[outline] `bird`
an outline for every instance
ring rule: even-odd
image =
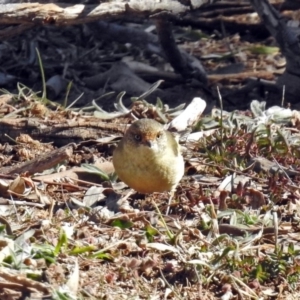
[[[143,118],[132,123],[117,146],[113,153],[113,163],[116,173],[121,180],[131,188],[142,194],[147,194],[157,192],[163,192],[167,191],[174,195],[177,186],[184,174],[184,161],[179,144],[171,132],[165,130],[162,124],[152,119]]]

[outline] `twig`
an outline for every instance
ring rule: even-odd
[[[172,26],[170,22],[160,18],[156,20],[156,28],[160,43],[168,60],[176,72],[180,73],[184,79],[195,78],[199,80],[202,83],[207,84],[207,79],[206,74],[204,69],[200,63],[196,58],[193,58],[193,62],[188,60],[187,56],[183,57],[183,52],[181,52],[177,46],[175,39],[172,32]],[[191,59],[193,57],[188,57]]]
[[[15,166],[0,168],[0,172],[2,173],[11,175],[16,174],[26,173],[30,175],[37,173],[42,172],[50,168],[55,166],[59,163],[65,160],[70,158],[73,153],[73,149],[77,146],[74,144],[69,144],[64,147],[54,150],[47,154],[42,156]]]
[[[28,206],[32,206],[42,208],[46,207],[45,206],[45,204],[31,202],[23,201],[13,200],[9,200],[4,198],[0,198],[0,205],[12,205],[16,206],[14,205],[26,206],[24,205]]]

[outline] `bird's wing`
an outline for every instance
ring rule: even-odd
[[[170,144],[171,146],[171,148],[175,156],[179,156],[180,154],[180,146],[178,142],[171,132],[167,131],[166,132],[169,146]]]

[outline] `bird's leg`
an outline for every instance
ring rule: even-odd
[[[166,211],[166,215],[170,214],[169,213],[171,203],[173,198],[175,194],[175,190],[173,190],[169,192],[169,196],[168,203]]]
[[[128,200],[128,199],[131,195],[135,193],[136,192],[132,189],[130,189],[129,192],[127,192],[125,196],[122,197],[123,202],[124,201]]]

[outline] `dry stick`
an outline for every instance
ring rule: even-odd
[[[17,220],[20,224],[20,220],[19,215],[17,212],[16,206],[14,202],[14,200],[12,196],[12,193],[10,193],[10,195],[11,201],[15,212],[16,218],[17,216]]]
[[[29,30],[30,29],[36,25],[33,24],[21,24],[17,26],[10,26],[5,28],[1,30],[0,31],[0,35],[1,41],[2,41],[9,38],[14,37],[18,35],[19,35],[25,31]]]
[[[283,87],[282,93],[282,97],[281,106],[284,107],[285,97],[285,84]]]
[[[174,37],[172,31],[172,26],[170,22],[160,18],[156,20],[156,28],[160,43],[164,51],[167,58],[172,66],[176,72],[180,73],[184,79],[195,78],[199,80],[200,82],[205,83],[207,82],[206,74],[204,69],[198,60],[195,58],[184,56],[182,52],[178,48]]]
[[[10,222],[7,221],[4,217],[0,216],[0,223],[1,223],[5,225],[5,229],[7,234],[12,236],[13,234],[12,228],[11,227]]]
[[[87,188],[73,184],[70,182],[62,182],[61,180],[67,177],[70,181],[79,183],[83,185],[90,186],[96,186],[101,187],[104,185],[80,179],[76,177],[78,172],[83,172],[87,173],[86,169],[82,167],[75,167],[69,170],[57,173],[46,175],[41,175],[33,177],[32,180],[38,182],[42,182],[46,184],[50,184],[59,185],[66,187],[70,187],[74,188],[78,190],[87,190]],[[1,179],[1,174],[0,177]]]
[[[278,233],[279,235],[278,216],[277,211],[274,210],[272,213],[274,225],[274,229],[275,243],[275,248],[278,252],[280,248],[278,246]]]
[[[49,294],[50,290],[46,285],[25,277],[24,275],[11,274],[7,272],[6,272],[4,268],[1,268],[0,271],[0,279],[1,277],[12,283],[19,284],[20,284],[22,288],[26,288],[26,289],[30,288],[31,289],[32,288],[45,294]]]
[[[96,139],[100,137],[99,130],[111,130],[117,132],[123,132],[123,127],[117,124],[100,121],[98,118],[90,116],[86,117],[76,117],[77,121],[67,120],[62,120],[59,124],[57,121],[49,120],[44,120],[36,118],[18,118],[0,119],[0,139],[2,142],[11,141],[7,136],[11,137],[13,139],[17,138],[21,134],[29,134],[33,139],[42,140],[49,139],[52,143],[54,140],[56,144],[61,144],[66,145],[72,140],[80,141],[90,139]]]
[[[46,4],[34,3],[10,4],[2,5],[0,7],[0,24],[31,24],[33,23],[37,25],[51,24],[56,25],[67,25],[78,24],[102,20],[117,19],[115,18],[125,16],[129,18],[138,17],[142,17],[144,18],[152,14],[163,12],[173,14],[175,15],[185,13],[201,6],[203,1],[195,1],[187,2],[186,5],[178,1],[164,0],[163,1],[151,0],[143,1],[131,0],[125,1],[117,0],[113,1],[103,2],[98,5],[88,5],[80,4],[72,5],[68,3],[50,3]]]
[[[275,76],[274,77],[274,72],[268,71],[246,71],[241,73],[233,74],[214,74],[208,75],[208,77],[210,84],[212,84],[220,82],[225,83],[233,83],[247,80],[251,79],[253,80],[257,80],[257,78],[261,78],[267,80],[274,80]],[[250,90],[251,86],[247,89]]]
[[[55,202],[53,198],[51,196],[51,203],[49,209],[49,216],[48,218],[50,222],[51,222],[51,221],[53,217],[53,212],[55,204]]]
[[[160,274],[162,278],[165,283],[174,294],[176,297],[176,298],[181,300],[182,299],[175,289],[174,288],[167,280],[161,270],[160,268],[159,270]]]
[[[235,54],[234,56],[235,52],[232,48],[234,47],[232,47],[228,37],[228,35],[225,28],[224,23],[225,22],[221,21],[221,29],[222,33],[226,46],[229,51],[231,56],[234,60],[235,64],[237,61]]]
[[[23,201],[13,200],[9,200],[4,198],[0,198],[0,205],[10,205],[31,206],[35,207],[44,208],[45,206],[45,204],[31,202]]]
[[[0,282],[0,288],[3,292],[3,289],[10,289],[14,291],[18,291],[19,289],[19,291],[24,290],[24,286],[20,284],[5,282]],[[25,290],[29,290],[26,288],[25,286]],[[32,290],[31,291],[32,293]]]
[[[76,189],[80,191],[85,191],[89,188],[85,187],[83,187],[73,184],[65,182],[54,181],[50,180],[44,180],[41,175],[41,177],[35,177],[31,179],[36,182],[41,182],[45,184],[54,185],[58,185],[62,186],[66,188],[71,188]],[[92,185],[98,186],[102,187],[102,185],[91,182],[81,180],[73,178],[71,178],[72,181],[76,181],[76,182],[91,186]],[[55,173],[55,175],[59,178],[57,179],[65,178],[60,176],[60,173]]]
[[[35,173],[43,172],[43,171],[51,168],[63,161],[70,158],[73,153],[73,149],[77,146],[74,144],[69,144],[61,148],[56,149],[47,154],[42,156],[15,166],[2,168],[0,169],[0,173],[9,174],[9,175],[25,173],[32,175]]]

